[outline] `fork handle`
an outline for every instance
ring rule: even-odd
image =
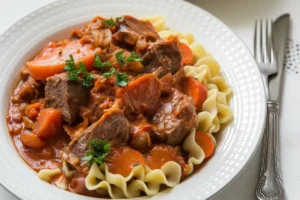
[[[279,113],[279,103],[272,101],[267,101],[267,119],[264,136],[263,143],[263,147],[261,164],[260,179],[257,186],[256,191],[256,195],[259,200],[286,200],[285,192],[283,187],[281,175],[279,167],[279,146],[278,142],[279,128],[279,119],[278,121]]]

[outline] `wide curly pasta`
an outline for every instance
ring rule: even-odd
[[[172,36],[177,36],[180,40],[191,48],[194,58],[194,65],[184,67],[186,76],[193,77],[206,86],[208,92],[208,96],[202,106],[202,111],[197,114],[196,126],[184,141],[182,147],[188,154],[188,158],[187,163],[189,167],[187,173],[188,175],[192,173],[195,165],[199,165],[205,158],[205,153],[195,140],[196,129],[208,134],[213,140],[216,146],[216,141],[212,134],[219,132],[221,126],[226,124],[232,119],[233,115],[228,103],[233,92],[231,87],[227,83],[220,71],[219,63],[212,57],[210,53],[207,53],[202,45],[196,41],[192,33],[183,33],[169,29],[165,25],[165,18],[162,16],[143,16],[141,20],[149,20],[153,25],[161,38],[166,39]],[[173,187],[179,184],[182,173],[180,165],[170,160],[159,169],[152,170],[148,167],[138,166],[134,167],[130,174],[126,177],[116,174],[110,173],[106,164],[99,166],[95,163],[92,165],[88,175],[85,180],[86,187],[90,190],[95,190],[101,194],[110,196],[112,198],[122,198],[139,197],[143,191],[146,195],[153,195],[159,192],[160,185],[165,185],[169,187]]]
[[[195,78],[206,86],[208,90],[208,96],[202,106],[202,111],[197,115],[197,119],[196,128],[211,135],[211,134],[219,131],[222,124],[226,124],[232,119],[233,115],[228,103],[231,97],[233,92],[231,87],[227,83],[220,71],[219,63],[210,55],[206,55],[198,59],[194,66],[185,66],[184,68],[186,75]]]

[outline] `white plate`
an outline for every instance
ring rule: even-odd
[[[111,16],[118,16],[124,14],[131,14],[135,16],[159,14],[166,16],[168,26],[183,32],[192,32],[196,36],[196,40],[203,44],[208,51],[220,62],[223,73],[229,83],[233,87],[234,95],[231,104],[234,114],[234,119],[227,129],[220,134],[219,141],[214,156],[199,170],[173,189],[168,190],[158,194],[153,198],[182,199],[206,199],[214,195],[231,182],[241,171],[250,159],[257,147],[261,138],[265,119],[266,101],[260,74],[255,62],[245,45],[241,41],[230,29],[212,15],[197,7],[179,0],[169,0],[165,1],[159,0],[113,0],[84,0],[62,0],[44,7],[30,14],[15,24],[0,37],[0,60],[1,66],[0,83],[0,104],[1,108],[0,121],[0,131],[1,135],[0,146],[0,184],[22,199],[31,200],[50,200],[93,199],[84,196],[80,196],[57,188],[38,179],[37,175],[20,157],[14,147],[6,128],[5,117],[8,108],[10,96],[19,78],[19,69],[43,47],[47,42],[68,37],[71,29],[79,26],[90,20],[94,15]]]

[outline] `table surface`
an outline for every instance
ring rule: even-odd
[[[251,50],[253,39],[253,28],[255,19],[262,17],[270,17],[275,18],[281,14],[288,12],[292,14],[292,25],[291,38],[295,41],[300,41],[298,37],[300,28],[295,22],[296,18],[295,16],[300,15],[297,10],[300,6],[300,1],[294,0],[202,0],[188,0],[191,2],[207,10],[227,24],[245,43]],[[287,194],[288,199],[297,199],[300,195],[300,191],[295,187],[300,185],[300,174],[298,169],[300,163],[299,158],[300,148],[295,139],[300,134],[297,134],[297,114],[300,110],[296,105],[300,100],[300,93],[298,96],[290,89],[295,85],[299,85],[300,80],[299,75],[292,73],[285,73],[284,93],[280,121],[281,128],[280,131],[281,134],[280,139],[282,163],[283,179]],[[255,199],[255,189],[258,178],[260,165],[261,145],[250,162],[239,176],[234,180],[232,184],[215,196],[212,200],[251,200]],[[55,0],[8,0],[0,0],[0,35],[14,23],[29,13]],[[16,198],[0,186],[0,199],[9,200],[16,200]]]

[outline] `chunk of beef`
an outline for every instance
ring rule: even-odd
[[[131,16],[125,15],[118,21],[117,26],[117,31],[113,36],[113,41],[116,45],[124,47],[125,46],[134,47],[136,44],[140,36],[144,36],[142,37],[147,40],[155,41],[160,38],[158,34],[156,33],[154,28],[150,22],[144,21],[139,20]]]
[[[140,118],[142,119],[138,119],[132,122],[131,123],[132,134],[130,138],[130,143],[133,148],[140,150],[144,150],[149,147],[151,146],[151,142],[150,135],[153,131],[153,126],[143,117]]]
[[[89,145],[91,140],[95,139],[108,140],[112,140],[117,141],[118,144],[126,143],[129,137],[130,131],[130,125],[124,114],[122,110],[115,108],[111,108],[104,113],[100,119],[87,128],[84,132],[79,135],[76,135],[64,151],[65,155],[64,157],[67,161],[71,160],[75,157],[82,158],[90,148]]]
[[[172,93],[173,79],[172,75],[170,74],[172,73],[169,73],[167,74],[160,79],[161,89],[162,96],[163,95],[167,96],[170,95]]]
[[[182,67],[176,72],[177,73],[173,75],[173,87],[177,89],[182,92],[186,91],[185,90],[186,83],[187,77],[186,78],[185,73],[183,67]]]
[[[193,104],[193,100],[188,96],[173,88],[171,96],[163,99],[163,102],[156,112],[153,118],[152,123],[155,128],[155,134],[151,134],[151,140],[161,142],[166,142],[166,143],[174,146],[180,144],[190,130],[194,125],[196,120],[196,113],[195,108]]]
[[[160,77],[170,72],[174,74],[179,70],[182,64],[181,63],[181,56],[178,45],[178,37],[174,37],[169,40],[163,41],[159,41],[154,43],[149,46],[146,53],[143,57],[144,72],[147,73],[152,73],[160,67],[162,67],[162,72],[157,76]]]
[[[27,72],[28,72],[27,68],[22,68],[21,73],[22,80],[20,83],[19,90],[16,90],[12,98],[12,102],[14,103],[18,103],[25,102],[29,103],[33,100],[35,100],[43,96],[43,83],[39,81],[34,80]]]
[[[51,77],[47,78],[47,82],[45,88],[45,106],[48,107],[58,108],[62,113],[64,121],[65,121],[71,124],[76,120],[79,114],[79,110],[81,106],[85,106],[87,104],[89,96],[89,88],[85,87],[80,83],[75,81],[68,81],[66,72],[61,74],[55,75]]]
[[[159,80],[152,74],[146,74],[130,82],[127,87],[120,89],[117,93],[117,97],[121,99],[124,106],[128,107],[133,111],[137,113],[153,113],[153,112],[157,106],[160,101],[160,97],[161,93],[160,84]]]
[[[90,96],[85,114],[91,124],[99,120],[102,115],[103,115],[104,111],[112,107],[113,104],[116,103],[115,99],[116,87],[112,76],[110,79],[106,79],[105,77],[101,76],[97,75],[99,76],[95,76],[96,80],[94,86],[91,90],[90,92]]]

